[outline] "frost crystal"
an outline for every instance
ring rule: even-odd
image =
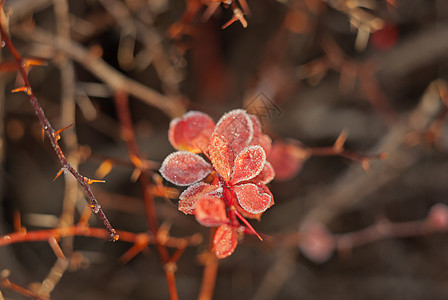
[[[203,179],[213,170],[212,166],[208,163],[200,156],[187,151],[179,151],[171,154],[165,158],[160,169],[160,172],[165,179],[177,185],[182,186],[187,186],[197,182]]]

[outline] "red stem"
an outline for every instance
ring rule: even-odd
[[[131,117],[129,110],[129,102],[128,95],[122,91],[117,91],[115,94],[115,101],[117,113],[122,129],[122,137],[128,147],[128,151],[140,160],[142,160],[136,139]],[[154,207],[154,199],[150,189],[150,180],[148,175],[143,169],[140,174],[139,181],[140,187],[142,191],[149,228],[153,235],[157,237],[159,229],[158,227],[156,211]],[[171,299],[178,299],[176,284],[174,275],[175,269],[175,263],[171,262],[170,254],[164,244],[163,246],[156,238],[156,247],[163,262],[166,276],[170,293]]]

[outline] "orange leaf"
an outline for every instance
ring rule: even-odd
[[[287,143],[279,141],[273,144],[271,152],[268,159],[272,166],[275,171],[275,179],[280,181],[283,180],[287,180],[297,175],[302,168],[304,162],[306,158],[306,156],[300,154],[303,152],[298,141],[293,140],[289,140]]]
[[[276,174],[271,164],[267,161],[266,161],[262,171],[254,178],[251,181],[255,182],[260,183],[266,184],[273,180]]]
[[[252,140],[253,136],[253,125],[251,120],[249,116],[245,110],[240,109],[236,109],[229,112],[222,116],[215,128],[214,134],[223,136],[225,140],[229,143],[230,147],[235,155],[238,155],[245,147],[249,145]]]
[[[216,256],[221,259],[225,258],[231,255],[234,251],[238,243],[238,234],[234,228],[226,224],[222,224],[217,230],[214,236],[213,243],[213,250]]]
[[[218,226],[222,224],[228,220],[226,213],[225,203],[220,199],[216,197],[210,196],[204,196],[197,201],[194,212],[197,221],[202,225],[208,227],[213,227]]]
[[[196,203],[201,197],[207,196],[211,196],[222,197],[222,188],[216,185],[211,185],[203,182],[199,182],[189,187],[184,191],[182,193],[179,197],[179,202],[178,209],[186,214],[193,214],[195,209]]]
[[[243,181],[249,180],[257,176],[263,169],[264,165],[266,161],[266,155],[262,147],[257,145],[258,146],[250,146],[243,150],[238,156],[235,161],[234,172],[231,181],[232,184],[236,184]]]
[[[176,118],[171,121],[168,135],[170,142],[175,149],[191,151],[195,153],[199,153],[207,149],[208,143],[215,127],[215,125],[213,121],[207,114],[195,111],[190,111],[181,118]]]
[[[228,142],[224,137],[218,134],[213,134],[210,142],[209,149],[210,158],[213,165],[215,169],[223,178],[227,182],[229,182],[232,170],[234,163],[234,159],[235,159],[233,151],[232,151]]]
[[[262,133],[262,128],[260,123],[257,117],[256,116],[251,114],[249,116],[252,122],[253,126],[253,138],[251,144],[252,145],[260,145],[264,149],[266,154],[268,155],[270,153],[272,145],[272,141],[270,137]]]

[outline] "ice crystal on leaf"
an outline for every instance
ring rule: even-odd
[[[272,199],[272,195],[264,192],[263,188],[259,187],[252,183],[243,184],[234,186],[233,190],[234,190],[237,196],[240,206],[244,209],[250,213],[254,214],[258,214],[263,212],[270,206]]]
[[[180,151],[170,154],[163,162],[160,171],[165,179],[177,185],[189,186],[179,197],[179,210],[187,214],[194,214],[197,220],[201,225],[209,227],[218,227],[213,240],[213,249],[217,257],[224,258],[232,254],[238,242],[239,232],[245,232],[259,236],[252,227],[244,218],[251,218],[259,220],[263,212],[274,204],[273,197],[266,184],[270,182],[275,176],[274,168],[266,159],[271,151],[271,139],[266,135],[262,133],[261,126],[256,116],[247,114],[246,110],[238,109],[224,114],[216,125],[208,115],[198,112],[190,112],[170,122],[169,139],[175,149],[189,151]],[[203,153],[210,163],[197,154]],[[200,181],[207,177],[207,182]]]
[[[236,184],[253,178],[259,174],[263,170],[266,160],[266,156],[265,152],[261,146],[250,146],[242,151],[238,156],[235,161],[234,171],[234,175],[231,180],[231,184]]]
[[[160,171],[163,177],[174,184],[181,186],[187,186],[195,183],[203,179],[213,170],[211,165],[208,163],[201,157],[190,152],[184,151],[179,151],[171,154],[163,161]]]
[[[220,199],[216,197],[210,196],[204,196],[198,200],[195,207],[195,216],[197,221],[201,224],[205,226],[210,227],[219,226],[227,221],[226,209],[224,202]]]
[[[224,224],[217,228],[213,241],[213,249],[215,253],[218,258],[225,258],[231,255],[235,249],[237,245],[238,241],[238,235],[233,227],[225,224]]]
[[[212,119],[206,114],[195,111],[190,111],[181,118],[176,118],[171,121],[168,135],[170,142],[176,150],[187,150],[196,153],[200,153],[203,149],[207,149],[209,139],[214,129],[215,125]]]
[[[222,197],[222,188],[218,186],[208,184],[203,182],[199,182],[189,187],[184,191],[182,193],[179,197],[179,210],[187,214],[194,214],[195,205],[198,200],[202,197],[210,195],[211,196],[215,196],[219,198]]]

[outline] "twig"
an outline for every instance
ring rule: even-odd
[[[277,208],[273,213],[272,218],[277,218],[277,226],[287,226],[292,224],[286,224],[287,220],[299,220],[301,228],[307,224],[327,224],[343,211],[361,201],[379,189],[397,178],[420,159],[422,155],[421,149],[409,148],[406,142],[406,137],[409,132],[419,132],[426,128],[435,113],[426,111],[426,108],[419,105],[406,117],[397,122],[391,127],[389,132],[371,151],[375,153],[384,152],[388,154],[388,158],[383,161],[370,161],[370,169],[367,174],[356,166],[352,166],[333,183],[325,188],[319,187],[311,191],[303,197]],[[298,211],[303,211],[302,216],[297,216]],[[304,210],[304,205],[309,205],[308,210]],[[266,216],[265,221],[269,218],[272,216]],[[437,109],[436,106],[430,109]]]
[[[156,91],[144,85],[125,76],[110,66],[102,59],[94,55],[78,43],[71,40],[60,38],[38,28],[31,30],[23,30],[19,33],[29,41],[33,41],[37,43],[44,43],[64,52],[108,85],[115,91],[119,90],[124,91],[133,96],[141,100],[145,103],[161,110],[172,118],[183,115],[185,111],[184,99],[169,97],[162,95]]]
[[[107,239],[109,234],[107,230],[103,228],[94,228],[88,227],[82,224],[61,228],[57,228],[24,232],[16,232],[1,236],[0,237],[0,247],[12,244],[20,243],[24,242],[47,241],[52,238],[56,239],[69,236],[82,236],[103,239]],[[164,245],[168,247],[177,248],[187,242],[188,245],[198,245],[202,240],[201,235],[195,234],[191,236],[183,238],[177,238],[169,236],[165,238]],[[120,241],[136,244],[143,235],[148,239],[148,244],[155,244],[156,240],[154,236],[148,233],[134,233],[132,232],[119,230],[118,233],[120,236]]]
[[[73,62],[67,58],[63,53],[59,61],[59,67],[61,75],[61,124],[74,124],[76,111],[75,96],[75,74]],[[75,179],[69,174],[64,174],[65,187],[62,213],[60,217],[60,226],[65,227],[73,225],[74,221],[75,205],[78,199],[78,185]],[[53,0],[54,4],[54,11],[56,18],[57,35],[66,38],[70,38],[70,24],[68,0]],[[66,131],[63,141],[66,148],[67,158],[68,162],[77,170],[79,163],[79,158],[76,152],[78,145],[77,137],[75,132],[75,128]],[[73,238],[63,240],[62,244],[65,252],[69,257],[73,247]]]
[[[60,280],[67,269],[68,265],[68,262],[59,245],[55,238],[51,237],[48,241],[49,244],[55,254],[57,259],[46,278],[43,280],[38,293],[46,297],[49,297],[51,292],[52,292]]]
[[[216,230],[211,228],[210,232],[209,251],[203,254],[204,260],[204,267],[201,288],[200,293],[198,299],[201,300],[208,300],[213,299],[213,295],[218,269],[218,260],[215,254],[211,250],[213,246],[213,240]]]
[[[45,300],[49,298],[47,298],[39,295],[32,291],[21,286],[11,282],[8,278],[4,278],[0,280],[0,287],[3,287],[16,292],[24,296],[26,296],[34,299]]]
[[[87,196],[93,212],[98,214],[103,223],[109,232],[111,239],[115,241],[119,238],[115,230],[111,225],[88,184],[91,183],[90,179],[83,176],[77,171],[73,167],[67,160],[63,152],[58,143],[60,136],[58,131],[55,131],[50,123],[32,90],[24,64],[21,56],[13,44],[2,22],[0,20],[0,29],[2,40],[13,56],[19,68],[19,72],[23,78],[24,84],[23,90],[29,97],[30,101],[39,120],[62,166],[61,170],[68,171],[76,178],[83,188]]]
[[[175,263],[171,261],[170,255],[160,237],[160,233],[157,222],[157,215],[154,206],[154,199],[150,189],[150,180],[148,174],[142,170],[138,179],[143,196],[149,228],[153,235],[157,237],[156,242],[156,247],[164,265],[165,274],[167,279],[171,299],[178,299],[176,284],[174,274],[176,268]],[[129,101],[128,96],[125,92],[117,91],[115,95],[115,101],[117,113],[122,129],[122,137],[128,148],[129,153],[141,161],[140,151],[136,141],[129,108]],[[141,250],[144,248],[137,248]]]

